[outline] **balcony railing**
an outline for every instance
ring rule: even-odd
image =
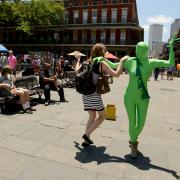
[[[71,2],[69,3],[65,2],[64,4],[65,8],[81,7],[92,6],[104,5],[105,6],[112,4],[113,5],[129,3],[129,0],[110,0],[112,1],[107,2],[109,1],[100,1],[84,2],[83,3],[77,2],[73,2],[75,3]]]
[[[92,45],[98,42],[94,39],[89,40],[85,39],[79,40],[75,40],[65,39],[67,40],[63,40],[56,42],[45,40],[41,40],[37,41],[39,40],[34,41],[36,40],[32,40],[10,41],[5,44],[8,45],[22,45],[27,46],[25,45],[32,46],[38,46],[38,45],[42,46],[42,45],[54,47],[62,46],[66,44],[78,44],[87,45],[92,44]],[[108,45],[134,45],[138,43],[134,41],[133,40],[129,41],[125,40],[112,40],[108,41],[105,39],[101,39],[99,43],[104,43]],[[178,48],[177,50],[179,50]]]
[[[137,19],[124,19],[124,18],[120,20],[118,20],[115,18],[111,19],[110,23],[109,21],[106,20],[108,19],[103,18],[99,21],[96,20],[98,19],[94,19],[92,18],[91,22],[87,19],[81,19],[83,20],[79,19],[73,20],[66,21],[68,20],[60,21],[64,23],[62,24],[69,25],[99,25],[104,24],[102,25],[111,24],[137,24],[138,20],[137,22]]]

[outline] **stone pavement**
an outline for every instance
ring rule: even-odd
[[[128,122],[126,112],[123,103],[123,95],[128,79],[127,74],[121,77],[114,80],[114,84],[111,85],[111,93],[104,95],[103,98],[105,104],[115,104],[117,108],[117,121],[115,122],[106,120],[95,132],[92,136],[95,145],[86,149],[82,149],[81,144],[82,140],[81,136],[83,134],[88,115],[84,112],[81,97],[74,89],[65,89],[66,98],[70,101],[67,103],[58,103],[46,107],[41,104],[36,106],[37,110],[33,115],[25,114],[0,115],[0,180],[96,180],[160,180],[171,180],[176,179],[180,172],[180,78],[172,81],[162,80],[156,82],[152,78],[149,82],[149,91],[151,96],[149,110],[145,127],[139,139],[139,143],[140,157],[136,160],[131,160],[129,156],[130,150],[128,146]],[[58,99],[58,95],[54,91],[52,99]]]

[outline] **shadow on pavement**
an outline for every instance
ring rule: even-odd
[[[74,142],[75,145],[74,146],[80,151],[76,153],[75,159],[80,162],[83,163],[89,163],[94,161],[98,163],[97,164],[113,162],[120,163],[128,163],[141,170],[146,170],[155,169],[169,173],[177,179],[180,179],[180,178],[175,171],[162,167],[154,165],[150,163],[151,161],[149,157],[145,157],[140,151],[137,159],[133,159],[129,156],[131,155],[125,155],[124,158],[122,158],[115,156],[110,156],[109,154],[105,153],[106,147],[102,146],[101,147],[97,147],[93,145],[90,146],[82,149],[78,142]]]
[[[20,112],[22,109],[22,105],[19,104],[15,102],[9,102],[11,103],[6,103],[5,105],[5,109],[3,109],[2,114],[4,115],[11,116],[9,115],[19,114],[23,114]],[[37,104],[42,104],[43,102],[38,99],[34,98],[33,98],[30,103],[32,107],[39,105]]]

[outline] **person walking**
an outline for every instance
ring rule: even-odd
[[[173,75],[174,67],[172,66],[170,67],[168,67],[167,70],[167,80],[173,80]]]
[[[91,135],[93,131],[95,131],[104,120],[105,118],[105,113],[104,106],[101,95],[96,92],[98,91],[95,91],[95,92],[89,95],[82,95],[83,102],[84,106],[84,110],[88,112],[89,116],[89,118],[87,122],[84,135],[82,136],[83,140],[82,146],[85,147],[89,146],[89,145],[94,143],[91,139]],[[89,64],[93,64],[92,69],[93,73],[92,71],[93,83],[96,85],[101,72],[105,72],[110,75],[114,77],[119,77],[122,72],[123,68],[123,64],[126,59],[128,59],[128,56],[123,57],[117,65],[117,69],[113,70],[107,62],[107,59],[104,58],[106,51],[106,47],[102,44],[97,43],[93,46],[91,50],[91,54],[89,59],[85,62],[83,63]],[[77,58],[77,62],[75,67],[75,71],[78,72],[82,65],[80,62],[80,56],[78,52],[75,57]],[[102,61],[96,61],[96,63],[93,63],[94,58],[98,58],[96,57],[101,57]],[[98,113],[98,118],[97,116]]]
[[[158,80],[159,72],[160,72],[160,68],[158,67],[154,69],[154,80],[157,81]]]
[[[14,51],[10,50],[7,52],[9,53],[8,60],[8,64],[12,70],[14,75],[16,74],[17,58],[16,60],[16,58],[13,54],[13,52]]]

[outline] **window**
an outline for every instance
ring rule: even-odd
[[[88,0],[87,2],[86,0],[84,3],[83,1],[83,6],[88,6],[89,4]]]
[[[87,24],[88,18],[88,11],[86,10],[87,11],[83,11],[83,24]]]
[[[79,6],[79,2],[74,2],[74,6],[77,6],[75,7]]]
[[[93,6],[98,6],[98,1],[93,1]]]
[[[97,21],[97,10],[93,10],[92,13],[92,23],[96,23]]]
[[[67,8],[68,7],[68,3],[66,2],[64,2],[64,7]]]
[[[110,44],[115,44],[115,31],[113,29],[111,32],[110,40]]]
[[[102,5],[107,5],[107,0],[103,0],[102,3]]]
[[[96,42],[96,31],[92,31],[91,34],[91,42],[94,43]]]
[[[107,21],[107,9],[102,9],[102,17],[101,21],[102,23],[106,23]]]
[[[116,23],[117,21],[117,8],[113,8],[112,11],[111,21],[112,23]]]
[[[117,4],[118,3],[117,0],[112,0],[112,4]]]
[[[128,0],[123,0],[123,3],[128,3]]]
[[[101,43],[105,43],[105,38],[106,32],[105,31],[101,31]]]
[[[126,36],[126,31],[125,30],[121,30],[120,38],[120,42],[121,44],[125,44]]]
[[[78,11],[74,11],[74,23],[78,23],[79,21],[79,12]]]
[[[73,31],[73,42],[74,40],[76,44],[78,41],[78,31]]]
[[[66,22],[67,24],[68,20],[68,15],[69,17],[68,11],[65,11],[64,14],[64,22]]]
[[[127,22],[128,10],[127,8],[122,8],[122,22]]]

